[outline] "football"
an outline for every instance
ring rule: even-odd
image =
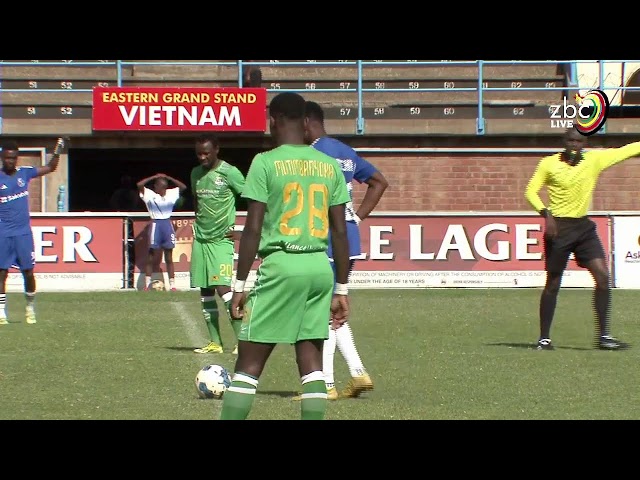
[[[151,290],[158,291],[163,291],[165,290],[165,286],[163,281],[159,280],[156,280],[152,281],[149,287]]]
[[[195,381],[197,392],[200,398],[209,399],[220,399],[231,383],[231,377],[227,369],[222,366],[213,364],[205,366],[200,370],[196,376]]]

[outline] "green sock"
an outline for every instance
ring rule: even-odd
[[[313,372],[301,378],[302,384],[301,413],[301,420],[323,420],[325,415],[327,404],[327,392],[323,372]]]
[[[234,332],[237,343],[239,333],[242,325],[242,320],[235,320],[231,315],[231,300],[234,292],[228,292],[222,296],[222,299],[225,304],[226,311],[228,315],[230,323]]]
[[[224,305],[226,305],[227,313],[228,313],[230,322],[235,335],[236,340],[237,342],[238,338],[242,324],[242,319],[236,320],[232,318],[230,312],[231,302],[228,302]]]
[[[236,373],[230,387],[224,392],[220,420],[245,420],[248,416],[252,407],[258,384],[258,380],[248,375],[240,373]]]
[[[219,329],[219,315],[218,306],[215,297],[202,297],[201,299],[204,318],[208,329],[211,343],[212,341],[222,346],[222,342]]]

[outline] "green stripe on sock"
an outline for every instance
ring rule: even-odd
[[[236,340],[237,340],[239,335],[242,324],[242,319],[238,320],[233,319],[230,313],[231,302],[230,301],[225,303],[226,308],[232,328],[234,332]]]
[[[222,409],[220,419],[223,420],[244,420],[247,418],[252,406],[255,396],[256,386],[243,382],[237,381],[233,381],[230,388],[239,388],[252,390],[253,392],[246,393],[231,391],[228,390],[224,393]]]
[[[301,420],[323,420],[325,415],[327,404],[326,398],[304,398],[304,394],[312,394],[316,393],[327,394],[326,385],[324,380],[310,382],[303,384],[302,391],[303,396],[301,402]]]
[[[219,321],[219,313],[217,303],[215,299],[212,301],[202,302],[203,314],[204,318],[206,322],[208,331],[209,331],[210,341],[222,345],[222,342],[220,334]]]

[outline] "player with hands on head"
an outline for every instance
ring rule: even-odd
[[[171,218],[175,207],[178,203],[182,192],[188,187],[182,182],[165,174],[159,173],[141,180],[137,184],[139,195],[146,207],[152,220],[149,231],[149,250],[145,266],[145,279],[144,290],[149,291],[153,273],[161,274],[160,264],[162,259],[163,251],[171,291],[176,291],[175,282],[175,268],[173,260],[173,251],[176,245],[175,231]],[[145,186],[154,181],[152,190]],[[173,183],[175,187],[169,188],[169,182]]]

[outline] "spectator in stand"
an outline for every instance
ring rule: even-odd
[[[260,66],[256,66],[243,64],[242,68],[243,70],[243,87],[252,88],[260,88],[262,84],[262,74]],[[244,62],[255,62],[255,60],[244,60]]]

